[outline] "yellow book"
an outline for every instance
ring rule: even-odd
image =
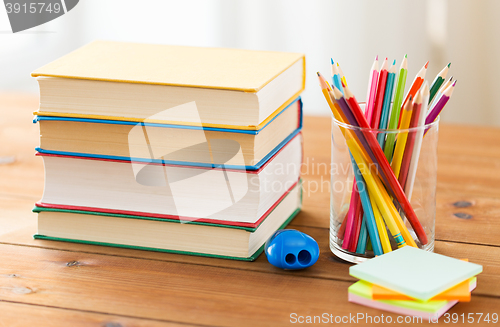
[[[303,54],[293,53],[214,48],[143,44],[103,41],[95,41],[60,58],[34,71],[31,76],[37,77],[40,87],[40,107],[37,115],[151,122],[212,127],[257,130],[261,128],[296,98],[305,87],[305,58]]]

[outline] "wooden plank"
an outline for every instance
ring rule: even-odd
[[[0,300],[0,310],[1,314],[0,321],[0,326],[20,327],[25,326],[60,326],[83,327],[147,327],[189,326],[188,325],[170,322],[166,322],[144,319],[130,318],[121,316],[72,310],[42,306],[6,302]]]
[[[271,266],[267,261],[265,255],[261,255],[256,261],[252,263],[229,260],[208,258],[193,256],[123,249],[109,247],[40,240],[34,240],[32,236],[36,229],[35,225],[4,235],[0,236],[0,242],[6,244],[21,245],[59,250],[109,255],[134,258],[202,265],[276,274],[288,275],[290,273]],[[500,296],[500,247],[485,246],[459,243],[435,241],[435,252],[460,259],[467,258],[472,262],[484,265],[484,272],[480,277],[486,280],[480,283],[477,290],[478,294],[494,296]],[[313,228],[301,226],[293,226],[293,227],[310,235],[317,241],[320,247],[320,256],[317,263],[309,269],[293,272],[294,275],[315,278],[349,281],[356,280],[349,275],[348,270],[351,265],[336,258],[329,249],[329,229]]]
[[[471,198],[456,197],[456,194],[450,194],[448,198],[441,194],[437,207],[436,232],[436,240],[495,245],[500,245],[500,241],[495,233],[483,231],[500,230],[499,222],[497,218],[500,211],[500,200],[479,197]],[[98,249],[96,253],[107,253],[115,255],[129,255],[126,253],[138,253],[133,256],[139,257],[149,252],[109,248],[94,246],[87,246],[56,242],[33,240],[32,236],[36,231],[36,214],[30,213],[33,203],[30,199],[21,199],[0,197],[0,242],[32,246],[47,245],[52,248],[66,249],[79,251],[81,249]],[[290,228],[295,228],[303,231],[313,236],[320,244],[322,253],[330,254],[328,238],[329,232],[329,216],[328,197],[322,206],[305,206],[301,213],[290,223]],[[346,274],[347,270],[343,268],[335,265],[334,269]],[[232,263],[228,265],[242,268],[248,266],[237,263]],[[152,254],[152,258],[164,258],[161,254]],[[333,258],[329,256],[324,258],[325,262],[331,262]],[[262,255],[260,264],[268,265]],[[460,218],[456,216],[465,217],[464,215],[472,215],[470,219]],[[176,257],[193,258],[188,256],[172,255]],[[324,272],[319,272],[318,276],[325,277]],[[195,262],[203,263],[203,257]],[[96,250],[84,250],[92,253]],[[183,263],[183,259],[176,259]],[[189,263],[194,259],[187,259]],[[225,259],[220,262],[227,262]],[[330,269],[325,266],[325,270]]]
[[[24,227],[36,225],[36,214],[32,213],[31,210],[34,204],[34,199],[29,197],[25,198],[20,198],[12,196],[4,196],[0,195],[0,235],[6,234]]]
[[[3,263],[0,269],[0,299],[4,300],[96,312],[104,312],[114,315],[125,315],[129,317],[148,317],[152,319],[225,326],[272,326],[289,324],[291,312],[301,315],[341,314],[363,312],[373,315],[387,313],[358,306],[347,302],[347,288],[352,282],[339,281],[301,276],[294,273],[278,274],[169,262],[63,251],[20,246],[0,245]],[[500,306],[500,297],[480,297],[478,288],[471,303],[458,305],[452,312],[496,312]],[[478,284],[484,288],[493,285],[490,280],[480,277]],[[456,254],[463,254],[455,249]]]
[[[460,155],[478,157],[500,159],[500,128],[494,127],[447,124],[440,124],[438,150],[440,154]]]

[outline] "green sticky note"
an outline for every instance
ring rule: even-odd
[[[399,249],[350,267],[350,275],[365,281],[382,286],[401,293],[418,300],[425,301],[465,280],[470,278],[482,272],[482,266],[477,264],[467,262],[408,246]]]

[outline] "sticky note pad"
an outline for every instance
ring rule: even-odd
[[[350,267],[350,275],[366,281],[404,294],[415,299],[426,301],[461,282],[474,276],[482,272],[482,266],[422,250],[410,246],[406,246],[389,253],[374,258],[362,263]]]
[[[372,300],[372,287],[373,285],[365,281],[359,281],[349,287],[348,292],[348,301],[354,303],[403,315],[415,316],[422,317],[423,320],[432,320],[434,321],[442,315],[458,302],[457,300],[452,301],[440,300],[434,300],[423,302],[412,300]],[[470,291],[476,287],[475,279],[469,283]]]
[[[460,283],[445,291],[437,295],[430,299],[430,301],[434,301],[443,300],[449,301],[456,300],[460,302],[469,302],[471,298],[471,289],[470,285],[474,285],[475,288],[476,280],[476,276]],[[376,284],[372,284],[372,300],[415,300],[403,294],[386,288]]]

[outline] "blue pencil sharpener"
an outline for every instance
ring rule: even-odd
[[[318,260],[320,251],[317,243],[313,238],[306,234],[296,230],[290,229],[276,231],[268,240],[265,245],[265,253],[269,263],[279,268],[291,270],[303,269],[312,266]]]

